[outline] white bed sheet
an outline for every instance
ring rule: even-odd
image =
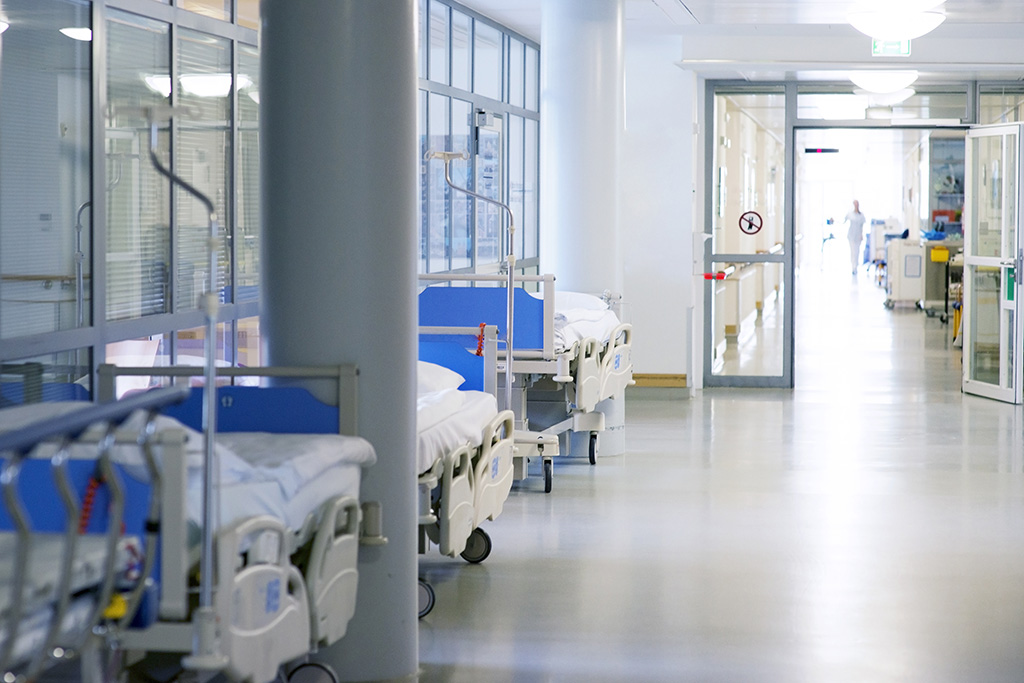
[[[612,311],[608,309],[603,310],[583,309],[575,309],[556,310],[554,318],[554,339],[555,351],[559,353],[571,347],[578,342],[591,337],[596,339],[603,344],[608,342],[614,330],[620,323],[618,316]]]
[[[617,315],[610,309],[607,302],[598,296],[577,292],[556,290],[554,297],[554,351],[558,354],[570,349],[576,344],[586,338],[594,338],[603,344],[607,343],[615,329],[621,322]],[[533,293],[534,298],[543,299],[543,293]]]
[[[444,454],[466,443],[474,447],[481,445],[484,426],[497,415],[497,401],[492,394],[479,391],[463,391],[455,389],[447,389],[417,396],[417,429],[418,435],[416,472],[422,473],[430,469],[435,461]]]
[[[338,495],[359,496],[362,468],[375,463],[375,454],[368,442],[361,438],[336,435],[293,435],[254,433],[226,433],[218,435],[219,443],[252,466],[248,476],[239,478],[234,471],[221,481],[219,490],[220,526],[254,515],[269,514],[280,520],[290,529],[300,529],[308,515],[329,499]],[[199,472],[189,472],[189,514],[194,520],[193,510],[200,510]],[[288,460],[287,453],[295,456]]]

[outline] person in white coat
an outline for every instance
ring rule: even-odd
[[[852,274],[856,276],[860,260],[861,248],[865,218],[864,214],[860,212],[858,200],[853,200],[853,209],[846,215],[845,220],[849,225],[848,234],[851,256]]]

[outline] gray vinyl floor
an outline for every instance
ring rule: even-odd
[[[419,567],[437,590],[437,607],[420,624],[421,681],[710,681],[723,682],[1024,681],[1024,444],[1021,409],[959,393],[960,358],[947,327],[913,309],[884,310],[882,293],[865,273],[859,276],[804,271],[797,289],[798,321],[796,390],[705,390],[689,400],[627,400],[627,455],[557,464],[552,494],[538,492],[539,478],[513,492],[500,519],[487,525],[495,550],[480,566],[426,554]]]

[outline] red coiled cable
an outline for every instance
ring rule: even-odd
[[[89,523],[95,502],[95,498],[100,486],[102,485],[102,477],[90,476],[86,491],[82,504],[82,513],[80,517],[78,531],[80,535],[85,534]]]
[[[486,326],[486,323],[480,323],[480,333],[477,337],[477,345],[476,356],[483,356],[484,340],[484,330]]]

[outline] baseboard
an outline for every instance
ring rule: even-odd
[[[686,374],[670,374],[648,373],[634,373],[633,378],[636,387],[669,388],[687,388],[687,378]]]

